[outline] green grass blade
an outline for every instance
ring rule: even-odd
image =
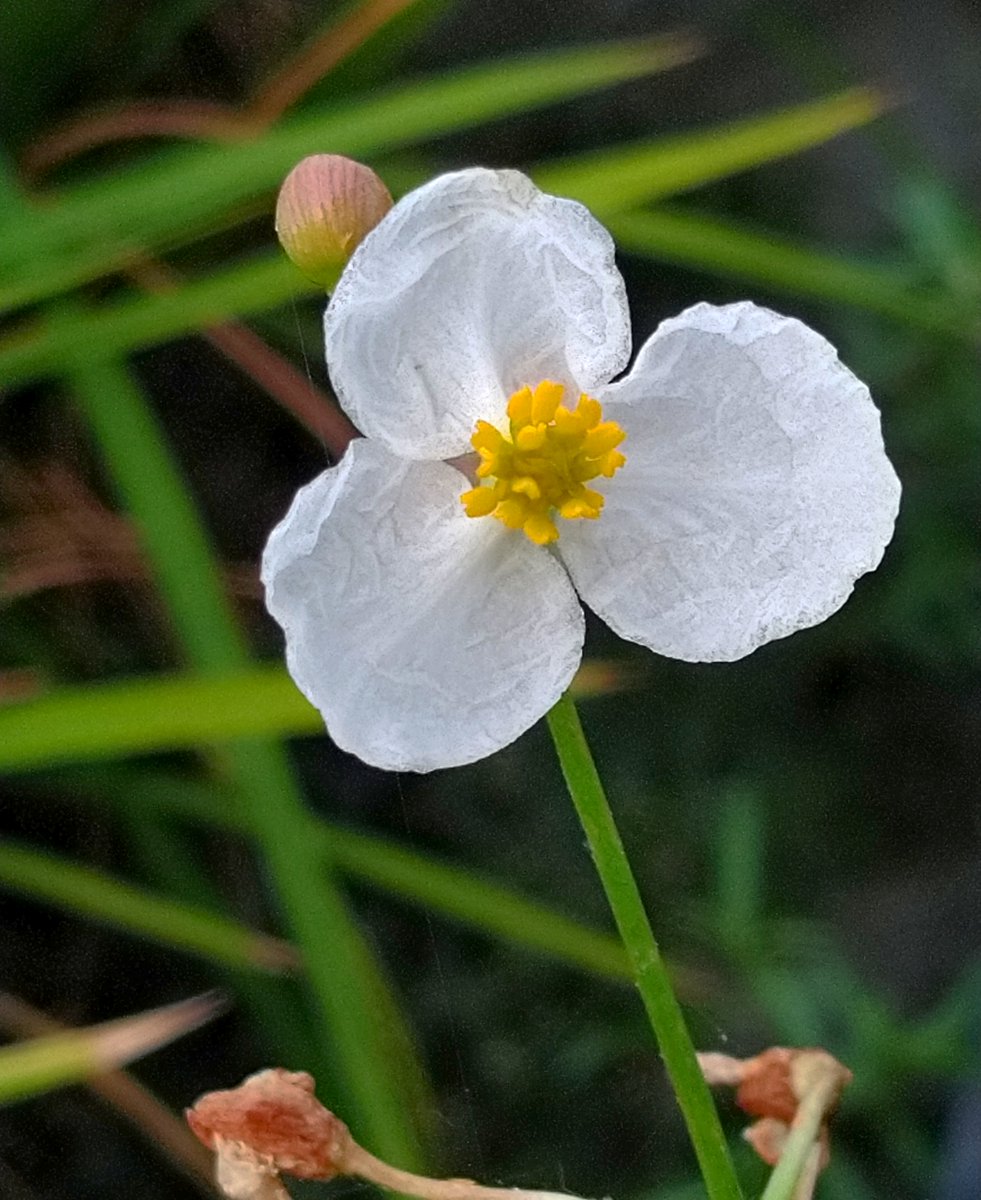
[[[49,1034],[20,1044],[0,1048],[0,1105],[109,1071],[152,1051],[212,1019],[223,1007],[221,999],[212,993],[125,1018],[82,1029]]]
[[[30,326],[0,340],[0,384],[10,386],[42,376],[62,373],[82,358],[117,358],[223,321],[266,311],[305,295],[323,293],[323,288],[305,278],[279,250],[268,252],[187,283],[168,294],[126,297],[92,311],[80,312],[71,321],[38,319]]]
[[[345,101],[328,110],[290,118],[260,138],[230,144],[186,147],[157,155],[138,166],[64,191],[36,211],[33,220],[0,222],[0,273],[9,291],[0,290],[0,306],[29,303],[112,270],[134,252],[185,241],[226,219],[229,213],[272,192],[300,157],[325,150],[363,158],[515,113],[525,111],[658,70],[692,57],[690,44],[676,39],[632,41],[531,55],[462,70]]]
[[[406,1046],[410,1036],[400,1030],[394,1038],[382,1025],[397,1012],[393,1002],[380,1006],[376,1000],[385,983],[346,907],[341,893],[307,837],[308,819],[283,748],[275,742],[251,739],[232,742],[224,748],[224,768],[246,807],[295,943],[301,951],[335,1065],[334,1077],[322,1081],[362,1139],[395,1161],[414,1165],[422,1159],[421,1143],[411,1115],[414,1096],[401,1082],[422,1073],[416,1062],[394,1065],[392,1045]],[[217,565],[164,438],[136,384],[121,364],[78,365],[71,376],[74,392],[102,448],[120,494],[142,532],[145,547],[176,629],[192,662],[207,672],[241,668],[248,662],[241,637],[221,589]]]
[[[703,131],[597,151],[556,162],[539,164],[531,171],[537,183],[547,191],[578,198],[603,219],[609,214],[629,210],[645,202],[678,193],[816,146],[843,132],[865,124],[883,112],[887,102],[881,93],[871,88],[855,88],[831,97]]]
[[[571,919],[498,884],[376,837],[319,823],[310,830],[326,859],[348,873],[461,923],[602,976],[628,981],[633,979],[627,958],[618,940]]]
[[[745,281],[791,294],[850,305],[933,333],[976,340],[981,323],[941,292],[914,287],[909,272],[872,263],[856,262],[799,246],[771,235],[760,233],[723,219],[660,209],[617,214],[608,219],[608,225],[621,250]]]
[[[505,886],[374,834],[344,828],[310,815],[309,837],[327,862],[348,875],[468,927],[610,979],[627,982],[631,977],[624,951],[617,939],[560,913]],[[111,802],[120,810],[149,812],[156,817],[178,817],[192,823],[249,833],[248,817],[229,790],[170,775],[115,766],[62,770],[40,781],[45,788],[47,778],[60,794]]]
[[[262,969],[278,972],[298,966],[298,957],[288,944],[223,917],[161,897],[121,881],[105,873],[5,839],[0,845],[0,887],[91,917],[135,934],[182,951],[193,953],[220,964],[242,970]]]
[[[278,665],[247,665],[225,670],[210,659],[208,674],[184,673],[59,688],[25,702],[0,706],[0,772],[22,771],[61,763],[84,762],[128,755],[199,747],[246,737],[284,737],[324,733],[323,719],[300,692],[284,668]],[[201,595],[184,599],[183,606],[192,613],[204,602]],[[213,654],[216,643],[205,637],[205,649]]]
[[[249,667],[216,675],[182,675],[65,688],[25,703],[0,707],[0,771],[185,747],[200,747],[209,743],[256,736],[282,736],[323,732],[323,719],[298,690],[282,667]],[[191,610],[201,599],[183,602]]]

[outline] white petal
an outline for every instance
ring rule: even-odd
[[[471,485],[460,472],[444,463],[417,463],[397,459],[377,443],[356,438],[340,464],[301,489],[287,515],[271,535],[262,561],[268,608],[286,632],[288,668],[300,688],[323,715],[335,743],[373,765],[394,770],[426,771],[477,760],[512,742],[547,711],[568,685],[580,661],[584,617],[566,573],[552,556],[491,518],[471,519],[464,514],[458,496]]]
[[[630,354],[629,318],[623,281],[615,266],[613,240],[581,204],[543,194],[520,172],[476,169],[441,176],[403,198],[356,250],[341,279],[325,315],[326,352],[332,380],[344,409],[361,431],[384,442],[394,452],[412,458],[451,458],[466,452],[477,418],[497,422],[512,391],[548,378],[590,392],[625,368]]]
[[[840,363],[832,345],[804,325],[747,302],[719,308],[701,304],[662,324],[641,351],[629,377],[600,394],[608,415],[627,429],[626,464],[605,489],[608,503],[597,522],[564,522],[558,546],[583,599],[621,635],[669,656],[690,661],[726,661],[740,658],[766,642],[820,622],[844,604],[857,578],[876,567],[892,534],[901,487],[883,449],[879,416],[866,387]]]

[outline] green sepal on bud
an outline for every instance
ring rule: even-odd
[[[284,251],[303,273],[326,288],[332,288],[344,266],[359,243],[392,207],[392,197],[379,176],[367,166],[339,155],[319,154],[302,159],[288,174],[281,187],[277,201],[275,219],[276,232]]]

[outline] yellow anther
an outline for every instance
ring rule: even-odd
[[[537,385],[534,391],[531,412],[531,418],[536,423],[546,423],[552,420],[564,394],[564,386],[549,380],[544,380]]]
[[[521,451],[532,451],[540,449],[545,443],[547,436],[547,427],[545,423],[534,425],[528,425],[518,430],[514,439],[515,446]]]
[[[548,515],[537,513],[527,518],[523,526],[524,533],[531,541],[539,545],[545,545],[558,539],[559,533],[555,524]]]
[[[625,439],[625,433],[617,423],[608,421],[596,425],[587,432],[583,440],[583,452],[590,457],[598,457],[613,449]]]
[[[599,510],[591,507],[585,500],[579,497],[573,497],[563,502],[558,511],[563,518],[570,519],[581,518],[594,519],[599,516]]]
[[[523,476],[513,481],[510,488],[513,492],[521,494],[534,501],[540,499],[542,494],[541,488],[534,478],[530,476]]]
[[[556,436],[566,439],[581,438],[586,428],[585,421],[579,413],[568,410],[564,405],[559,405],[555,411],[554,422]]]
[[[503,500],[496,505],[494,515],[510,528],[515,529],[522,528],[529,514],[529,508],[522,498],[515,496]]]
[[[461,500],[464,505],[467,517],[477,517],[489,515],[497,507],[498,499],[493,488],[489,487],[478,487],[461,494]]]
[[[508,432],[480,420],[470,442],[481,460],[475,471],[478,478],[488,482],[464,492],[460,498],[468,517],[493,515],[511,529],[520,530],[535,544],[546,545],[560,537],[555,515],[568,519],[597,519],[603,506],[605,497],[584,485],[599,476],[611,477],[625,462],[625,456],[616,449],[626,435],[616,422],[602,420],[602,407],[596,399],[581,393],[573,410],[562,403],[565,390],[561,384],[545,379],[532,388],[524,386],[510,397],[507,407]]]
[[[620,452],[616,451],[611,451],[600,458],[600,472],[605,478],[610,478],[626,463],[626,456]]]
[[[580,395],[577,410],[584,420],[587,428],[592,428],[602,419],[602,407],[600,401],[584,393]]]
[[[478,451],[497,452],[506,441],[504,435],[496,428],[488,422],[481,420],[477,422],[476,430],[471,439],[471,445]]]
[[[510,397],[507,408],[507,415],[512,422],[518,425],[525,425],[531,420],[532,404],[532,393],[530,387],[524,387]],[[486,424],[478,421],[478,429],[481,424]]]

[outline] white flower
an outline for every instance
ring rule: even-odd
[[[362,242],[345,270],[325,315],[327,357],[338,397],[366,438],[353,441],[341,462],[302,489],[267,545],[262,566],[269,608],[286,632],[288,666],[299,687],[320,710],[336,743],[377,767],[422,771],[474,761],[510,743],[545,713],[567,687],[580,662],[584,624],[578,596],[619,634],[664,655],[690,661],[736,660],[768,641],[822,621],[843,604],[857,578],[877,565],[892,534],[901,489],[882,445],[879,416],[864,385],[840,363],[832,346],[801,323],[746,302],[717,308],[703,303],[660,325],[621,381],[630,356],[629,312],[610,237],[581,204],[543,194],[519,172],[470,170],[440,177],[404,198]],[[465,477],[458,462],[478,448],[482,480]],[[570,402],[555,411],[563,387]]]

